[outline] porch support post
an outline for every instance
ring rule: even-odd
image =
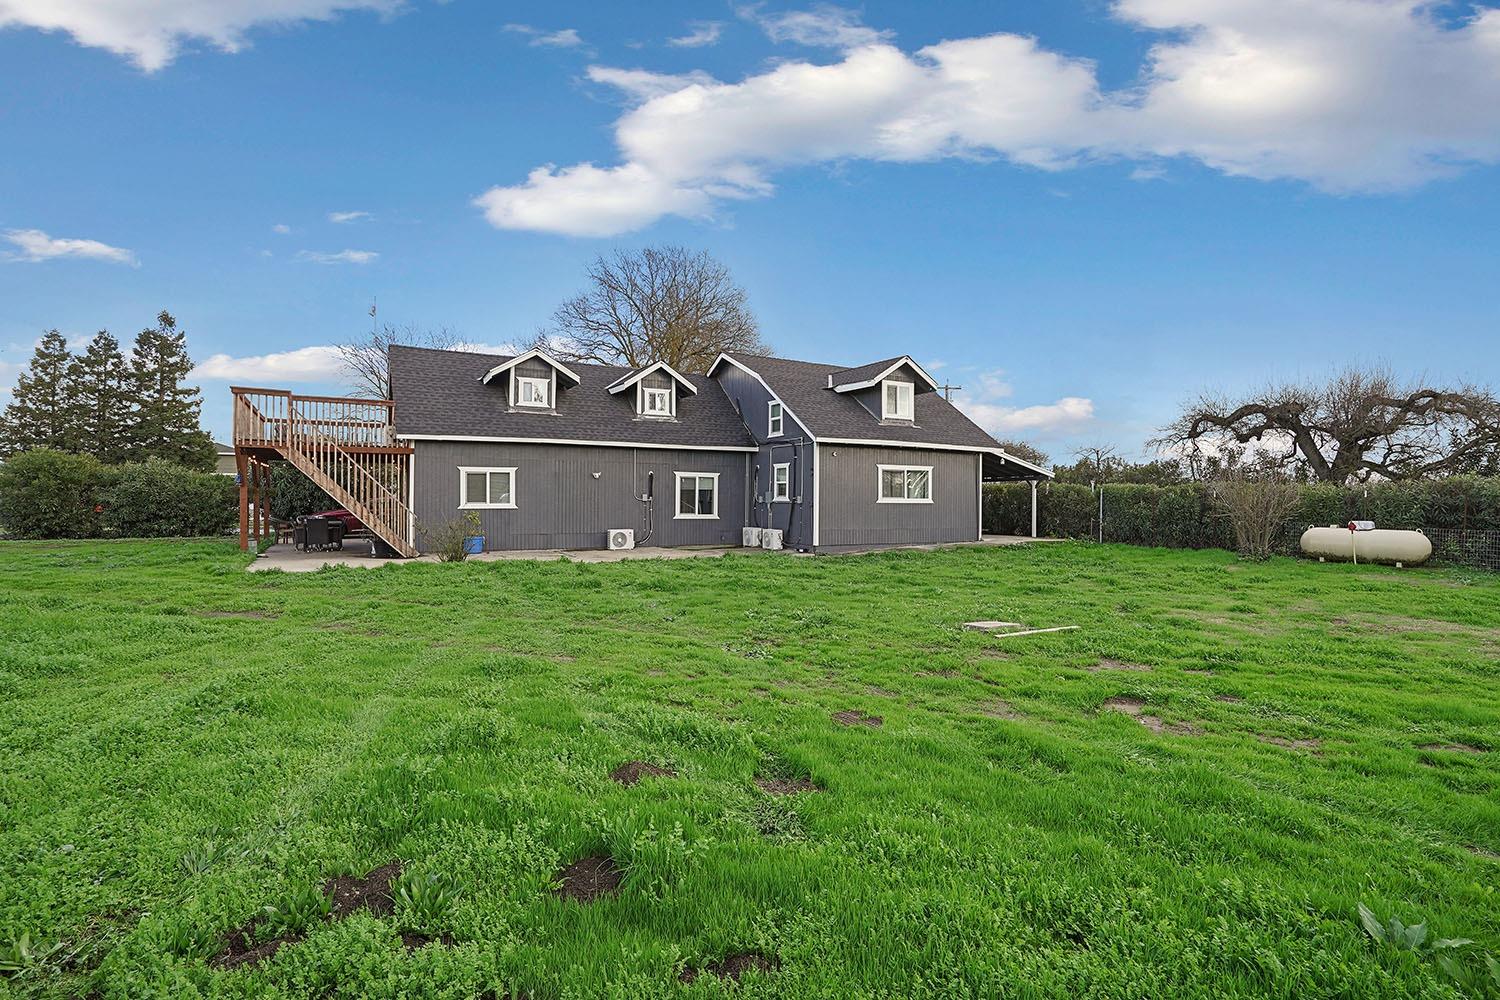
[[[237,448],[236,453],[236,462],[239,502],[239,535],[240,547],[243,551],[248,549],[249,510],[248,505],[248,481],[249,465],[246,457]]]
[[[1034,478],[1031,482],[1031,537],[1034,539],[1038,537],[1038,517],[1037,482]]]

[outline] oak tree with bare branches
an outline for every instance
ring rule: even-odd
[[[705,252],[692,252],[676,245],[617,252],[597,258],[586,272],[590,288],[556,308],[551,327],[540,332],[535,344],[564,359],[638,368],[662,360],[681,372],[705,373],[721,352],[770,353],[759,337],[757,323],[748,306],[746,292],[735,283],[727,267]]]
[[[387,324],[361,338],[337,345],[343,375],[356,395],[377,399],[390,399],[390,388],[388,366],[388,348],[394,345],[427,347],[436,349],[449,350],[459,346],[461,339],[459,335],[446,327],[423,331],[411,325],[398,327]]]
[[[1152,442],[1159,447],[1196,453],[1226,447],[1232,450],[1253,444],[1284,467],[1295,467],[1317,481],[1343,483],[1375,479],[1404,480],[1455,473],[1471,466],[1477,456],[1493,453],[1500,440],[1500,405],[1489,390],[1470,385],[1443,387],[1403,382],[1383,367],[1348,367],[1323,380],[1273,385],[1242,399],[1207,393],[1185,406],[1183,414]]]

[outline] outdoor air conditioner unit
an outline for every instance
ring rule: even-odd
[[[608,532],[608,550],[628,550],[635,548],[635,533],[633,529],[613,529]]]
[[[761,545],[763,549],[770,550],[781,550],[783,547],[783,530],[769,529],[763,529],[761,536]]]
[[[764,528],[747,526],[742,528],[742,547],[760,547],[762,542],[762,535]]]

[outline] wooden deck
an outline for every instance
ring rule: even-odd
[[[240,485],[240,539],[242,549],[270,534],[270,464],[279,461],[290,462],[368,527],[372,533],[404,556],[415,556],[415,522],[409,506],[412,449],[395,439],[393,402],[389,400],[301,395],[278,389],[232,387],[235,455]]]

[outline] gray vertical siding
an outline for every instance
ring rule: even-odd
[[[844,547],[927,544],[976,540],[979,534],[979,488],[982,458],[975,453],[899,448],[820,444],[818,473],[819,501],[819,550]],[[878,504],[878,465],[932,466],[932,504]]]
[[[415,514],[418,526],[418,549],[429,549],[421,528],[437,526],[460,516],[459,467],[516,467],[516,509],[477,510],[488,549],[605,548],[607,530],[633,527],[640,545],[646,533],[646,506],[634,498],[646,490],[647,474],[655,472],[654,533],[646,545],[739,545],[745,516],[747,468],[755,457],[753,453],[570,445],[416,441],[415,446]],[[675,472],[719,473],[718,519],[676,519]]]
[[[783,412],[783,434],[777,438],[768,438],[768,404],[774,398],[758,380],[732,365],[724,364],[715,377],[740,414],[760,448],[753,467],[754,484],[751,493],[750,525],[775,528],[784,532],[783,544],[788,548],[812,548],[813,470],[814,452],[811,435],[789,414]],[[790,464],[792,502],[768,503],[763,500],[772,492],[772,466],[781,463]]]

